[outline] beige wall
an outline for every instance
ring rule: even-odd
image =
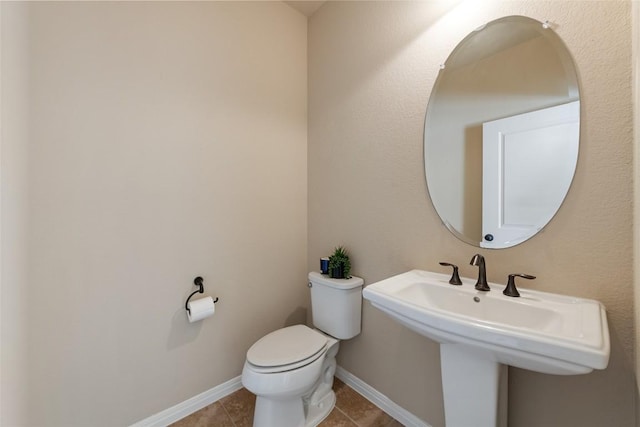
[[[628,426],[634,424],[634,330],[632,232],[631,18],[629,2],[516,1],[492,2],[463,1],[445,7],[444,2],[328,2],[309,21],[309,268],[316,268],[318,258],[342,243],[352,252],[353,272],[369,283],[414,268],[441,271],[437,261],[455,261],[464,276],[476,276],[477,270],[467,264],[474,253],[481,252],[487,259],[489,280],[504,283],[507,273],[524,272],[538,276],[530,288],[602,300],[607,307],[612,344],[611,362],[607,370],[574,377],[552,376],[510,369],[509,426]],[[581,150],[575,180],[564,205],[544,231],[523,244],[504,250],[480,250],[457,241],[442,225],[427,196],[423,172],[422,145],[424,113],[439,66],[459,40],[482,23],[511,14],[525,15],[541,21],[550,20],[574,57],[582,87]],[[365,303],[362,335],[341,345],[339,364],[412,412],[437,427],[444,425],[438,345],[395,323]]]
[[[306,216],[306,18],[281,2],[112,3],[29,3],[20,39],[3,39],[2,266],[3,425],[41,426],[111,426],[132,424],[239,375],[248,346],[268,331],[306,319]],[[197,275],[205,277],[205,294],[220,297],[214,318],[189,325],[183,305]],[[27,55],[20,79],[22,93],[16,94],[4,66],[7,46]],[[26,380],[28,387],[28,416],[7,409],[20,397],[10,393]],[[6,347],[26,339],[28,358],[14,366],[19,351]],[[16,7],[2,3],[3,23],[21,17]],[[28,275],[10,264],[20,256]],[[18,121],[6,133],[4,125],[15,115]],[[27,319],[18,317],[28,301]],[[14,375],[12,368],[29,366]]]
[[[634,146],[634,261],[637,261],[640,251],[640,229],[637,225],[640,220],[640,118],[640,2],[632,2],[632,22],[633,30],[632,35],[633,41],[632,45],[633,51],[633,96],[634,106],[633,110]],[[640,372],[640,316],[636,308],[635,323],[635,359],[636,385],[638,388],[636,395],[636,411],[640,406],[640,382],[638,376],[638,372]],[[635,307],[640,306],[640,268],[634,268],[634,301]],[[636,416],[636,426],[640,426],[640,417]]]
[[[27,198],[28,176],[28,86],[28,26],[27,9],[24,3],[0,3],[0,63],[0,137],[2,142],[0,153],[0,280],[3,285],[0,290],[0,342],[0,425],[7,426],[20,425],[20,420],[24,420],[28,411],[27,377],[28,367],[28,320],[26,307],[29,289],[27,259],[28,255],[27,236],[28,202]]]

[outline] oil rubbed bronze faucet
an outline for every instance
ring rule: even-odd
[[[512,297],[519,297],[520,295],[516,287],[515,281],[515,277],[520,277],[531,280],[537,278],[531,275],[525,274],[508,274],[508,282],[506,287],[503,292],[504,295]]]
[[[443,266],[448,266],[453,268],[452,276],[450,280],[449,281],[450,284],[459,286],[463,284],[459,276],[458,266],[455,265],[450,263],[444,262],[440,262],[439,264]]]
[[[474,289],[481,291],[490,291],[490,287],[488,285],[486,277],[486,271],[485,260],[483,256],[479,254],[475,254],[470,261],[470,265],[479,266],[479,273],[477,282]]]

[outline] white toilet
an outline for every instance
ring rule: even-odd
[[[315,427],[330,413],[335,404],[335,394],[332,389],[333,379],[336,367],[336,357],[339,347],[339,340],[353,338],[361,332],[362,279],[355,277],[348,279],[333,279],[312,271],[308,277],[311,290],[312,314],[314,329],[301,325],[290,326],[271,332],[256,342],[248,351],[242,374],[242,385],[257,396],[254,417],[254,427]]]

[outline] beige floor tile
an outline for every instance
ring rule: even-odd
[[[337,407],[360,427],[385,427],[394,419],[348,386],[338,384],[336,389]]]
[[[359,427],[341,412],[334,408],[327,418],[320,423],[318,427]]]
[[[171,425],[171,427],[207,427],[211,426],[222,427],[234,427],[233,423],[219,402],[214,402],[214,403],[186,417]]]
[[[334,391],[336,394],[337,395],[340,390],[346,387],[348,387],[343,381],[336,377],[334,377],[333,387],[332,387]]]
[[[251,393],[243,388],[221,399],[220,402],[235,424],[235,427],[251,427],[253,423],[253,414],[255,406],[255,395]]]

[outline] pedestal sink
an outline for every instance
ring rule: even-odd
[[[446,427],[493,426],[506,426],[507,365],[543,373],[561,375],[587,374],[594,369],[605,369],[609,360],[610,344],[605,307],[597,301],[523,289],[519,289],[521,296],[516,298],[503,295],[504,284],[490,283],[491,291],[483,292],[474,289],[475,280],[462,277],[462,286],[449,285],[449,275],[417,270],[413,270],[369,285],[363,290],[363,297],[376,307],[410,329],[440,343]]]

